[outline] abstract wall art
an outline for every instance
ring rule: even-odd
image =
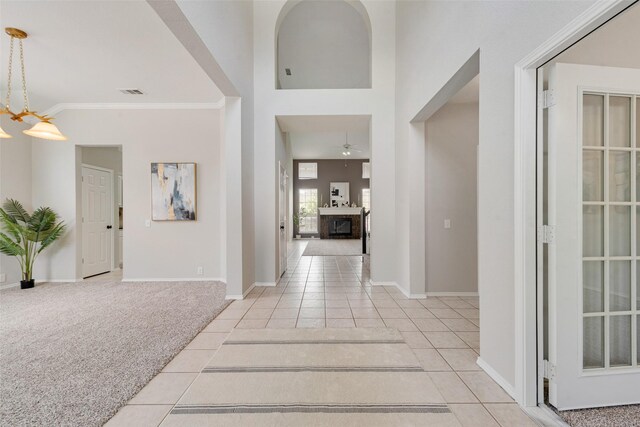
[[[331,182],[330,187],[331,207],[348,207],[350,202],[349,201],[350,197],[349,196],[350,193],[349,188],[349,182]]]
[[[196,220],[196,163],[151,163],[152,220],[156,221],[192,221]]]

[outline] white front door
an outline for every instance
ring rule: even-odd
[[[110,172],[83,166],[82,171],[82,213],[83,217],[82,228],[83,268],[82,272],[83,278],[111,271],[112,265],[112,240],[113,226],[112,222],[113,211],[112,180]]]
[[[287,176],[285,168],[281,165],[279,167],[279,242],[279,276],[282,276],[286,270],[287,266],[287,225],[286,227],[287,221]]]
[[[640,291],[638,281],[640,274],[640,139],[640,70],[565,64],[557,64],[550,69],[549,84],[552,96],[549,111],[549,168],[548,219],[555,235],[549,247],[549,322],[550,402],[559,409],[567,409],[640,403],[640,356],[638,335],[640,330]]]

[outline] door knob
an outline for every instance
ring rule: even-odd
[[[285,228],[284,224],[283,226],[282,224],[280,227],[280,230],[284,230]]]
[[[108,229],[112,229],[112,226],[111,225],[107,225],[106,228]]]

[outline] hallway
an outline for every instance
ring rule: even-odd
[[[535,425],[503,390],[475,364],[479,349],[478,297],[449,297],[409,300],[395,288],[369,285],[369,268],[359,257],[303,257],[304,243],[294,242],[289,258],[290,269],[275,288],[255,288],[245,300],[234,302],[110,421],[109,426],[137,424],[154,425],[241,425],[245,423],[265,425],[297,425],[313,423],[317,425],[387,425],[401,423],[413,425],[512,426]],[[411,408],[397,409],[397,403],[417,405]],[[235,391],[234,384],[255,384]]]

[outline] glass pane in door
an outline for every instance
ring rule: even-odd
[[[631,256],[631,212],[629,206],[610,206],[609,211],[609,256]]]
[[[583,257],[591,257],[604,256],[604,210],[603,206],[597,206],[592,205],[583,207]]]
[[[627,311],[631,310],[631,261],[610,261],[610,268],[609,275],[610,279],[609,288],[609,307],[610,311]]]
[[[604,95],[584,95],[583,108],[583,146],[604,146],[604,125]]]
[[[636,201],[640,201],[640,168],[637,166],[640,165],[640,151],[636,153],[636,172],[635,176],[636,182]]]
[[[631,114],[631,98],[627,97],[614,96],[610,96],[609,109],[609,146],[614,147],[630,147]]]
[[[620,316],[611,316],[610,319],[609,337],[610,345],[610,366],[630,366],[631,364],[632,349],[631,344],[631,315],[622,315]]]
[[[615,202],[625,202],[631,200],[631,177],[630,173],[631,165],[631,159],[630,152],[622,151],[612,151],[609,152],[609,200]]]
[[[603,183],[604,179],[604,151],[588,150],[583,150],[583,201],[603,201],[604,199]]]
[[[604,312],[604,262],[600,261],[585,261],[583,268],[583,312],[585,313]]]
[[[635,146],[640,149],[640,97],[636,97],[636,119],[635,117],[636,124],[636,141]]]
[[[599,368],[604,367],[604,317],[600,316],[595,317],[588,317],[584,318],[583,327],[583,367],[586,369]]]

